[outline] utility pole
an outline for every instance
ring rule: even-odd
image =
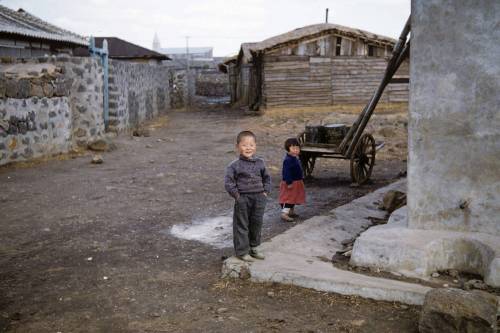
[[[189,49],[189,36],[185,36],[186,40],[186,83],[187,87],[186,88],[187,93],[186,100],[186,110],[189,111],[190,103],[190,68]]]
[[[329,8],[326,8],[326,12],[325,23],[328,23],[328,16]]]

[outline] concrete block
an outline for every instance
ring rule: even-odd
[[[396,272],[406,276],[427,279],[431,273],[440,270],[453,269],[482,275],[487,283],[494,287],[500,287],[500,237],[491,234],[428,230],[410,229],[406,227],[405,218],[402,210],[398,210],[396,216],[390,218],[390,223],[372,228],[361,234],[354,245],[350,263],[357,266],[378,268],[385,271]]]
[[[396,190],[405,191],[406,183],[404,179],[333,210],[328,215],[314,217],[294,227],[266,242],[261,245],[260,249],[266,256],[266,260],[247,263],[233,257],[228,259],[224,262],[222,270],[225,277],[240,277],[242,266],[245,274],[247,266],[250,279],[257,282],[276,282],[296,285],[323,291],[332,292],[348,295],[356,295],[377,300],[397,301],[409,304],[423,304],[425,295],[431,288],[415,284],[369,276],[339,269],[333,266],[330,260],[337,250],[343,249],[342,241],[354,237],[371,224],[369,217],[383,217],[386,213],[378,209],[375,202],[380,201],[388,190]]]

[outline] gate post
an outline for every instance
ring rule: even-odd
[[[103,40],[102,48],[97,48],[95,45],[95,40],[93,36],[90,36],[89,51],[92,56],[100,56],[103,68],[103,115],[105,130],[108,130],[109,124],[109,63],[108,58],[109,54],[108,49],[108,44],[106,39]]]

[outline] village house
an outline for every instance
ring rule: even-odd
[[[140,63],[146,63],[155,65],[160,64],[165,60],[171,60],[168,56],[148,49],[116,37],[94,37],[96,48],[102,48],[103,42],[106,39],[108,46],[109,58],[119,60]],[[88,48],[83,48],[76,50],[75,54],[79,56],[89,56]]]
[[[74,49],[88,46],[88,41],[83,37],[42,20],[22,9],[16,11],[0,5],[0,57],[26,58],[65,53],[73,56]]]
[[[333,24],[324,23],[302,27],[257,43],[243,43],[237,56],[227,60],[220,68],[229,74],[231,102],[256,110],[262,107],[305,106],[363,103],[368,101],[382,77],[396,40],[391,38],[361,30]],[[403,63],[395,78],[394,84],[388,86],[380,102],[408,102],[408,63]]]

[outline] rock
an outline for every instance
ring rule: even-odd
[[[113,143],[108,139],[98,139],[94,141],[93,141],[88,144],[88,149],[95,151],[103,152],[107,152],[112,151],[116,149],[116,145]]]
[[[435,272],[431,274],[431,277],[436,278],[440,276],[441,275],[437,272]]]
[[[464,288],[467,290],[475,289],[486,290],[487,288],[487,287],[486,283],[481,280],[475,279],[473,279],[468,281],[464,284]]]
[[[405,170],[400,170],[398,173],[397,177],[406,177],[407,175],[407,171]]]
[[[406,205],[406,194],[400,191],[393,190],[389,190],[385,195],[384,194],[383,201],[379,207],[379,209],[381,209],[385,210],[389,213],[391,213],[395,210],[405,205]]]
[[[140,127],[132,131],[133,136],[141,137],[140,136],[146,137],[150,137],[151,135],[150,130],[147,128]]]
[[[98,155],[94,155],[91,161],[92,164],[101,164],[103,163],[103,159],[101,155],[97,154]]]
[[[459,277],[459,271],[457,270],[452,269],[448,270],[448,275],[451,277],[455,278]]]
[[[351,250],[349,250],[344,253],[343,252],[343,256],[347,257],[351,257],[352,252],[352,248]]]
[[[220,314],[224,313],[228,311],[228,308],[225,308],[223,307],[218,309],[215,311],[219,314]]]
[[[345,239],[341,241],[341,244],[344,246],[348,246],[346,245],[353,244],[355,242],[355,238],[348,238],[350,239]]]
[[[493,333],[497,331],[497,323],[496,318],[498,301],[496,297],[483,291],[467,291],[451,288],[449,289],[433,289],[426,294],[419,322],[419,333],[425,333],[436,332],[443,333],[453,332],[482,333],[490,332]]]
[[[10,124],[8,120],[4,119],[0,119],[0,128],[2,128],[6,133],[9,130]]]
[[[270,291],[268,293],[267,291],[267,296],[272,298],[273,297],[275,296],[274,292]]]
[[[82,137],[86,136],[87,132],[85,129],[79,128],[75,131],[75,135],[78,137]]]

